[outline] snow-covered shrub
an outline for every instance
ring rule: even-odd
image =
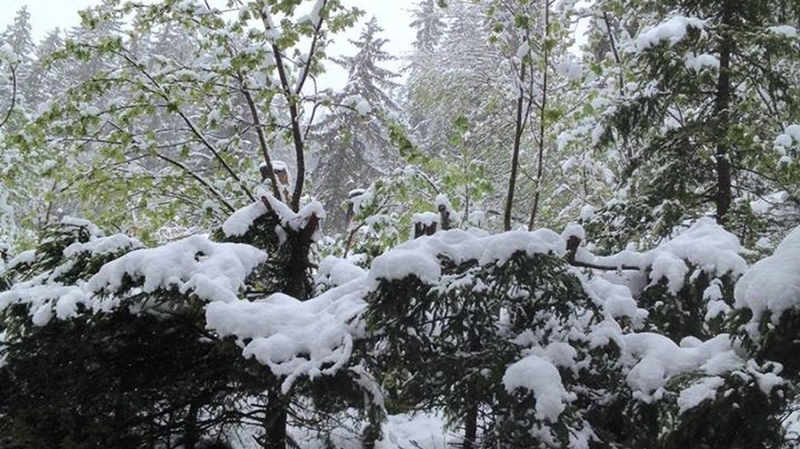
[[[0,325],[5,334],[1,347],[3,363],[0,370],[7,381],[2,383],[4,438],[30,448],[65,447],[140,447],[144,445],[195,444],[203,434],[219,434],[224,427],[218,417],[230,412],[230,406],[240,399],[264,389],[264,381],[246,374],[245,362],[234,348],[216,343],[202,326],[203,302],[189,299],[194,294],[198,299],[208,294],[224,294],[224,289],[208,289],[209,284],[219,281],[215,274],[231,274],[236,265],[221,273],[218,264],[203,264],[195,258],[200,247],[213,258],[212,243],[199,237],[153,250],[141,249],[142,244],[121,234],[106,236],[91,223],[67,218],[32,252],[19,255],[4,274],[12,278],[11,287],[0,294]],[[229,389],[231,384],[239,385],[238,391]]]
[[[388,387],[389,408],[397,410],[442,408],[453,424],[463,425],[466,439],[475,447],[531,447],[543,444],[558,447],[581,441],[586,444],[594,437],[584,415],[597,404],[590,396],[598,394],[580,380],[598,367],[590,354],[592,329],[606,319],[600,304],[593,302],[584,290],[580,278],[566,265],[564,241],[554,231],[513,232],[496,235],[475,235],[459,230],[450,230],[402,244],[376,259],[369,274],[375,285],[368,297],[367,324],[373,335],[371,360],[380,378]]]

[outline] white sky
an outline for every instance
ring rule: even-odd
[[[400,56],[407,56],[410,52],[414,34],[409,25],[411,20],[409,11],[417,0],[342,0],[346,5],[358,7],[366,12],[360,24],[347,34],[338,37],[339,41],[346,42],[348,38],[356,39],[364,22],[374,15],[385,32],[380,36],[390,40],[384,47],[389,53]],[[79,24],[80,18],[76,12],[98,2],[94,0],[2,0],[2,15],[0,15],[0,30],[4,30],[7,25],[12,21],[15,14],[22,6],[27,5],[31,16],[34,38],[37,41],[43,38],[46,32],[56,27],[68,29]],[[332,53],[342,52],[350,55],[353,51],[350,46],[338,45]],[[337,80],[330,82],[335,86],[344,81],[338,80],[344,75],[333,70],[331,76]],[[398,71],[402,64],[398,63],[388,68]]]

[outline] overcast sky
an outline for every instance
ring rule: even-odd
[[[409,27],[410,19],[409,10],[417,0],[342,0],[347,5],[357,7],[367,12],[360,24],[346,36],[342,36],[338,39],[345,42],[347,38],[355,39],[364,22],[374,16],[385,31],[381,36],[389,40],[385,48],[390,53],[400,56],[406,56],[410,53],[413,34]],[[15,12],[26,4],[30,13],[33,26],[34,39],[38,41],[45,35],[48,30],[58,27],[65,29],[78,25],[80,21],[77,11],[97,3],[97,0],[1,0],[3,5],[0,17],[0,30],[4,29],[13,19]],[[346,53],[353,52],[348,46],[337,46],[338,51]],[[397,63],[392,69],[398,70],[401,64]],[[333,74],[335,78],[340,78],[342,74]],[[341,81],[331,81],[334,86]]]

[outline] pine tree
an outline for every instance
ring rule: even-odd
[[[383,30],[373,17],[364,27],[357,41],[350,40],[357,50],[356,55],[344,57],[334,60],[348,71],[348,80],[343,90],[335,96],[334,101],[339,108],[318,125],[317,138],[319,149],[315,188],[316,194],[323,202],[329,212],[327,227],[332,232],[343,232],[346,225],[343,202],[348,198],[348,192],[354,189],[365,188],[382,174],[390,170],[397,160],[389,138],[388,123],[399,115],[399,107],[392,96],[399,85],[395,80],[399,75],[380,65],[397,59],[382,48],[388,41],[378,36]]]
[[[752,244],[756,236],[752,214],[748,204],[760,196],[779,190],[790,183],[770,181],[780,178],[779,156],[771,142],[786,123],[795,121],[798,113],[791,83],[781,66],[795,63],[800,55],[790,38],[775,32],[773,26],[792,20],[790,2],[725,2],[710,2],[645,4],[644,11],[654,15],[656,22],[639,30],[638,36],[626,45],[632,67],[631,80],[613,114],[610,127],[618,143],[627,141],[628,147],[641,145],[641,150],[632,154],[622,174],[626,192],[608,212],[620,223],[624,220],[631,231],[658,236],[668,235],[681,221],[712,213],[721,222],[733,227],[742,238]]]
[[[422,53],[433,53],[445,34],[446,24],[443,19],[442,8],[437,5],[437,0],[421,0],[416,4],[416,8],[411,12],[413,20],[410,24],[411,27],[417,30],[415,40],[412,45],[416,51]]]

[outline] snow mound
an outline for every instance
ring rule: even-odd
[[[684,284],[686,275],[690,273],[685,261],[713,277],[719,278],[728,274],[738,277],[747,271],[747,263],[740,254],[744,251],[736,236],[728,232],[709,217],[703,217],[695,222],[686,230],[674,238],[645,253],[625,251],[612,256],[596,257],[581,248],[576,255],[576,260],[583,262],[612,267],[635,267],[643,271],[651,267],[649,275],[653,285],[662,279],[666,279],[669,292],[675,295]]]
[[[251,271],[267,258],[266,253],[250,245],[230,243],[216,243],[203,236],[197,235],[156,248],[136,250],[106,264],[88,282],[89,291],[97,293],[102,292],[113,294],[120,290],[126,278],[143,281],[142,291],[146,293],[161,289],[174,289],[184,294],[192,292],[199,298],[206,301],[236,301],[238,291]]]
[[[670,379],[677,375],[698,370],[713,376],[743,367],[745,363],[736,353],[730,335],[722,334],[704,342],[689,338],[679,346],[666,336],[653,333],[633,333],[620,336],[621,340],[617,341],[624,356],[636,361],[627,376],[628,385],[633,389],[635,396],[646,402],[660,399],[664,393],[664,387]]]
[[[688,33],[688,28],[696,28],[701,30],[705,28],[706,22],[698,18],[693,18],[681,16],[675,16],[660,24],[645,30],[636,38],[635,45],[638,50],[646,50],[657,45],[663,41],[667,41],[670,45],[674,45],[684,39]]]
[[[734,294],[736,308],[746,308],[752,311],[751,323],[757,323],[767,311],[771,312],[771,321],[776,324],[784,312],[800,305],[800,227],[797,227],[779,244],[772,255],[757,262],[740,278],[735,287]]]
[[[494,265],[501,266],[508,262],[515,253],[522,252],[531,257],[536,254],[553,254],[562,256],[566,253],[564,240],[556,232],[546,229],[540,229],[532,232],[524,231],[512,231],[494,235],[481,235],[457,229],[441,231],[431,236],[425,236],[406,242],[374,259],[369,275],[371,279],[400,280],[412,274],[425,283],[435,284],[441,276],[441,267],[440,258],[446,258],[458,265],[470,260],[476,260],[483,266]]]
[[[565,401],[570,399],[571,397],[564,388],[560,375],[556,367],[549,361],[536,355],[530,355],[514,363],[508,367],[503,377],[503,384],[508,392],[512,392],[519,387],[533,392],[536,402],[535,407],[537,419],[555,422],[566,407]]]
[[[242,344],[244,357],[253,357],[272,371],[276,376],[285,377],[282,387],[284,393],[289,391],[294,381],[300,376],[314,377],[332,374],[344,366],[350,358],[354,340],[362,334],[361,324],[354,318],[367,306],[362,298],[367,284],[364,280],[349,283],[306,301],[300,301],[287,295],[278,293],[257,301],[211,302],[206,309],[207,328],[216,332],[220,337],[235,336]]]

